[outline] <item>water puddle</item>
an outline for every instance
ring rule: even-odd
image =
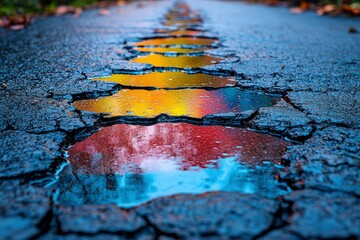
[[[150,55],[143,56],[139,56],[129,61],[139,63],[150,64],[155,67],[162,67],[183,68],[198,68],[203,67],[209,65],[215,64],[223,60],[223,58],[218,57],[210,55],[192,56],[166,56],[159,54],[148,54]]]
[[[146,74],[141,75],[121,74],[114,74],[110,77],[93,79],[94,80],[117,83],[123,86],[134,87],[147,87],[161,89],[166,89],[189,88],[189,87],[196,88],[205,88],[203,87],[212,88],[217,88],[235,86],[236,82],[235,77],[227,76],[220,76],[204,74],[201,73],[191,74],[183,72],[171,72],[168,71],[164,72],[153,72]]]
[[[201,24],[203,22],[199,19],[187,19],[185,20],[169,20],[165,21],[163,25],[166,26],[188,26]]]
[[[161,123],[150,126],[120,124],[103,128],[86,139],[71,146],[68,152],[70,164],[61,172],[55,185],[59,190],[59,202],[66,205],[115,203],[122,207],[132,207],[158,197],[181,193],[202,193],[210,191],[232,191],[257,194],[270,197],[286,194],[289,190],[286,186],[277,182],[276,178],[282,169],[280,161],[282,155],[289,143],[277,138],[243,129],[220,126],[199,126],[183,123]],[[219,40],[215,38],[193,37],[203,33],[188,25],[200,24],[202,22],[197,12],[191,11],[188,5],[179,2],[166,16],[165,26],[178,26],[177,30],[156,30],[155,33],[169,34],[163,38],[158,37],[131,44],[132,49],[150,54],[133,58],[131,62],[150,64],[156,67],[171,68],[171,71],[149,73],[140,75],[116,74],[106,78],[94,79],[100,81],[114,82],[127,87],[110,96],[74,102],[74,107],[79,110],[100,113],[107,117],[124,117],[153,118],[163,115],[180,118],[173,120],[179,121],[186,118],[208,119],[208,115],[238,113],[274,105],[276,99],[266,94],[241,90],[235,87],[235,78],[228,76],[215,76],[199,73],[195,74],[185,73],[183,68],[197,68],[217,63],[225,59],[216,56],[200,54],[194,56],[182,54],[201,52],[219,45]],[[179,56],[172,56],[168,53],[179,54]]]
[[[184,37],[168,37],[166,38],[156,38],[145,40],[138,42],[132,44],[135,46],[174,46],[178,45],[178,46],[182,45],[203,46],[210,46],[216,43],[218,43],[218,39],[204,38]]]
[[[199,13],[195,11],[191,11],[190,9],[184,9],[184,11],[170,11],[167,15],[166,13],[165,18],[170,20],[187,19],[200,19]]]
[[[203,52],[207,50],[209,50],[209,48],[188,48],[170,47],[137,47],[133,49],[140,52],[163,53],[169,53],[173,54],[182,53],[198,53]]]
[[[199,89],[165,90],[155,90],[151,91],[147,90],[139,89],[132,90],[128,89],[123,89],[111,96],[87,100],[79,100],[74,103],[74,107],[80,110],[106,114],[107,117],[132,116],[151,118],[164,114],[170,116],[179,117],[183,116],[186,117],[201,118],[207,115],[235,112],[241,112],[249,110],[256,110],[262,107],[273,106],[275,99],[267,95],[254,92],[241,91],[236,88],[226,88],[210,91]]]
[[[166,34],[170,36],[190,36],[192,37],[197,36],[203,33],[203,31],[198,30],[180,29],[171,31],[169,30],[163,30],[159,29],[154,32],[157,33]]]
[[[285,194],[288,190],[276,182],[276,175],[281,171],[280,160],[282,154],[289,143],[280,139],[242,129],[217,126],[197,126],[186,124],[163,123],[150,126],[141,126],[120,124],[104,128],[81,142],[75,144],[68,150],[70,163],[60,175],[56,186],[60,191],[59,202],[66,205],[115,203],[122,207],[132,207],[158,197],[182,193],[201,193],[211,191],[233,191],[247,193],[254,193],[269,197]]]

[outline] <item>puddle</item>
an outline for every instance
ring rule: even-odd
[[[232,191],[258,194],[269,197],[275,197],[289,192],[286,187],[277,183],[276,176],[281,170],[279,163],[282,154],[289,143],[280,139],[242,129],[217,126],[197,126],[186,124],[163,123],[151,126],[141,126],[120,124],[104,128],[81,142],[75,144],[68,150],[70,164],[60,174],[58,182],[53,186],[59,189],[59,202],[64,205],[97,204],[115,203],[122,207],[132,207],[158,197],[182,193],[201,193],[211,191]]]
[[[161,53],[170,53],[174,54],[181,53],[199,53],[205,51],[210,49],[208,48],[186,48],[170,47],[172,48],[166,47],[157,47],[153,48],[143,47],[137,47],[133,49],[136,50],[140,52],[144,52]]]
[[[197,30],[190,30],[184,29],[181,29],[172,31],[168,30],[156,30],[155,33],[168,34],[166,35],[173,36],[197,36],[203,33],[203,31]]]
[[[201,24],[203,22],[199,19],[188,19],[184,20],[169,20],[165,21],[163,25],[166,26],[175,26],[173,25],[180,26],[185,26]]]
[[[186,9],[186,10],[181,12],[177,11],[171,11],[167,14],[165,16],[166,19],[172,20],[177,19],[175,20],[182,19],[200,19],[199,13],[195,11],[191,11],[190,9]]]
[[[254,92],[241,91],[236,88],[225,88],[211,91],[199,89],[165,90],[151,90],[153,91],[139,89],[133,90],[127,89],[123,89],[111,96],[94,99],[76,101],[73,106],[79,110],[105,114],[109,117],[120,116],[133,116],[151,118],[164,114],[171,116],[178,117],[183,116],[197,118],[201,118],[207,115],[235,112],[241,112],[249,110],[256,110],[262,107],[272,106],[276,100],[267,95]]]
[[[119,74],[114,74],[110,77],[93,79],[108,82],[114,82],[119,84],[123,86],[134,87],[148,87],[161,89],[162,88],[168,89],[173,88],[186,88],[190,87],[203,88],[201,87],[215,88],[235,86],[236,82],[235,77],[227,76],[220,76],[197,73],[198,74],[190,74],[183,72],[171,72],[167,71],[165,72],[153,72],[146,74],[141,75]]]
[[[148,54],[150,55],[143,56],[139,56],[129,61],[139,63],[150,64],[154,66],[155,67],[162,67],[183,68],[198,68],[203,67],[209,65],[215,64],[223,60],[223,58],[213,56],[209,55],[193,56],[166,56],[159,54]]]
[[[156,38],[145,40],[138,42],[132,44],[135,46],[164,46],[183,45],[204,46],[210,46],[219,41],[216,39],[204,38],[184,37],[169,37],[167,38]]]
[[[257,194],[269,197],[275,197],[286,193],[290,190],[284,185],[277,182],[276,178],[282,169],[280,161],[282,155],[289,143],[277,138],[243,129],[218,126],[199,126],[183,123],[162,123],[150,126],[144,126],[121,124],[103,128],[86,139],[71,146],[68,152],[70,164],[60,173],[58,181],[52,186],[59,189],[59,202],[64,205],[97,204],[115,203],[122,207],[132,207],[158,197],[181,193],[201,193],[211,191],[232,191]],[[207,115],[235,113],[253,110],[274,105],[276,98],[260,93],[240,90],[236,88],[222,88],[235,85],[235,78],[180,72],[153,72],[141,75],[115,74],[110,77],[95,80],[114,82],[130,88],[154,88],[158,90],[132,89],[123,89],[111,96],[94,99],[76,101],[73,106],[79,110],[101,113],[106,117],[122,117],[130,116],[144,118],[152,118],[162,115],[173,117],[188,117],[200,119]],[[131,44],[135,50],[152,54],[135,57],[131,62],[151,64],[155,67],[184,68],[197,68],[217,63],[224,58],[209,55],[189,56],[167,56],[152,53],[191,53],[204,51],[218,43],[218,39],[190,37],[200,35],[202,31],[192,30],[185,26],[201,23],[198,13],[191,11],[187,5],[177,4],[174,10],[166,15],[166,26],[179,25],[178,30],[157,30],[156,33],[164,33],[170,36],[189,36],[187,37],[171,37],[150,39]],[[197,88],[221,88],[211,91]]]

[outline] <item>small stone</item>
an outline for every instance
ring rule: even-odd
[[[357,29],[354,27],[349,27],[348,32],[351,33],[357,33]]]

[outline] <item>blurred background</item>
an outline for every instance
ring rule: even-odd
[[[55,15],[74,14],[75,16],[79,16],[84,8],[98,7],[101,9],[105,9],[110,6],[119,5],[123,5],[133,0],[0,0],[0,27],[6,27],[15,30],[23,29],[25,27],[30,23],[34,16],[43,15]],[[259,4],[265,4],[274,7],[289,7],[292,14],[300,14],[307,10],[315,11],[319,15],[324,15],[337,16],[341,15],[354,16],[360,16],[360,0],[241,0],[244,2]],[[106,9],[99,14],[107,14]],[[236,2],[240,0],[232,0]]]
[[[77,8],[82,8],[104,4],[108,5],[115,4],[122,4],[126,1],[109,0],[105,1],[93,0],[0,0],[0,15],[3,16],[19,15],[26,14],[40,14],[38,13],[46,14],[50,14],[55,13],[57,6],[69,6]]]

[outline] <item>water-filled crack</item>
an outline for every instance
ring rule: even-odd
[[[274,105],[277,98],[260,92],[244,91],[236,87],[237,83],[232,70],[222,71],[210,71],[201,68],[229,59],[223,57],[206,54],[206,50],[221,47],[221,41],[215,37],[205,37],[194,26],[203,22],[199,14],[180,4],[167,14],[164,21],[164,30],[158,29],[154,32],[168,35],[130,41],[124,49],[130,52],[137,53],[135,58],[129,58],[131,62],[143,63],[153,65],[145,71],[114,70],[112,76],[92,80],[113,82],[117,84],[109,91],[73,95],[74,106],[77,110],[98,113],[101,117],[96,127],[77,132],[76,143],[69,148],[69,163],[59,175],[59,180],[53,185],[60,190],[59,201],[70,205],[104,203],[115,203],[123,207],[132,207],[158,197],[181,193],[201,193],[209,191],[234,191],[258,194],[269,197],[275,197],[287,193],[290,189],[276,181],[276,175],[282,171],[281,156],[290,143],[279,138],[231,126],[247,126],[247,120],[253,118],[259,108]],[[177,27],[173,30],[167,30],[171,26]],[[107,177],[111,175],[111,184]]]

